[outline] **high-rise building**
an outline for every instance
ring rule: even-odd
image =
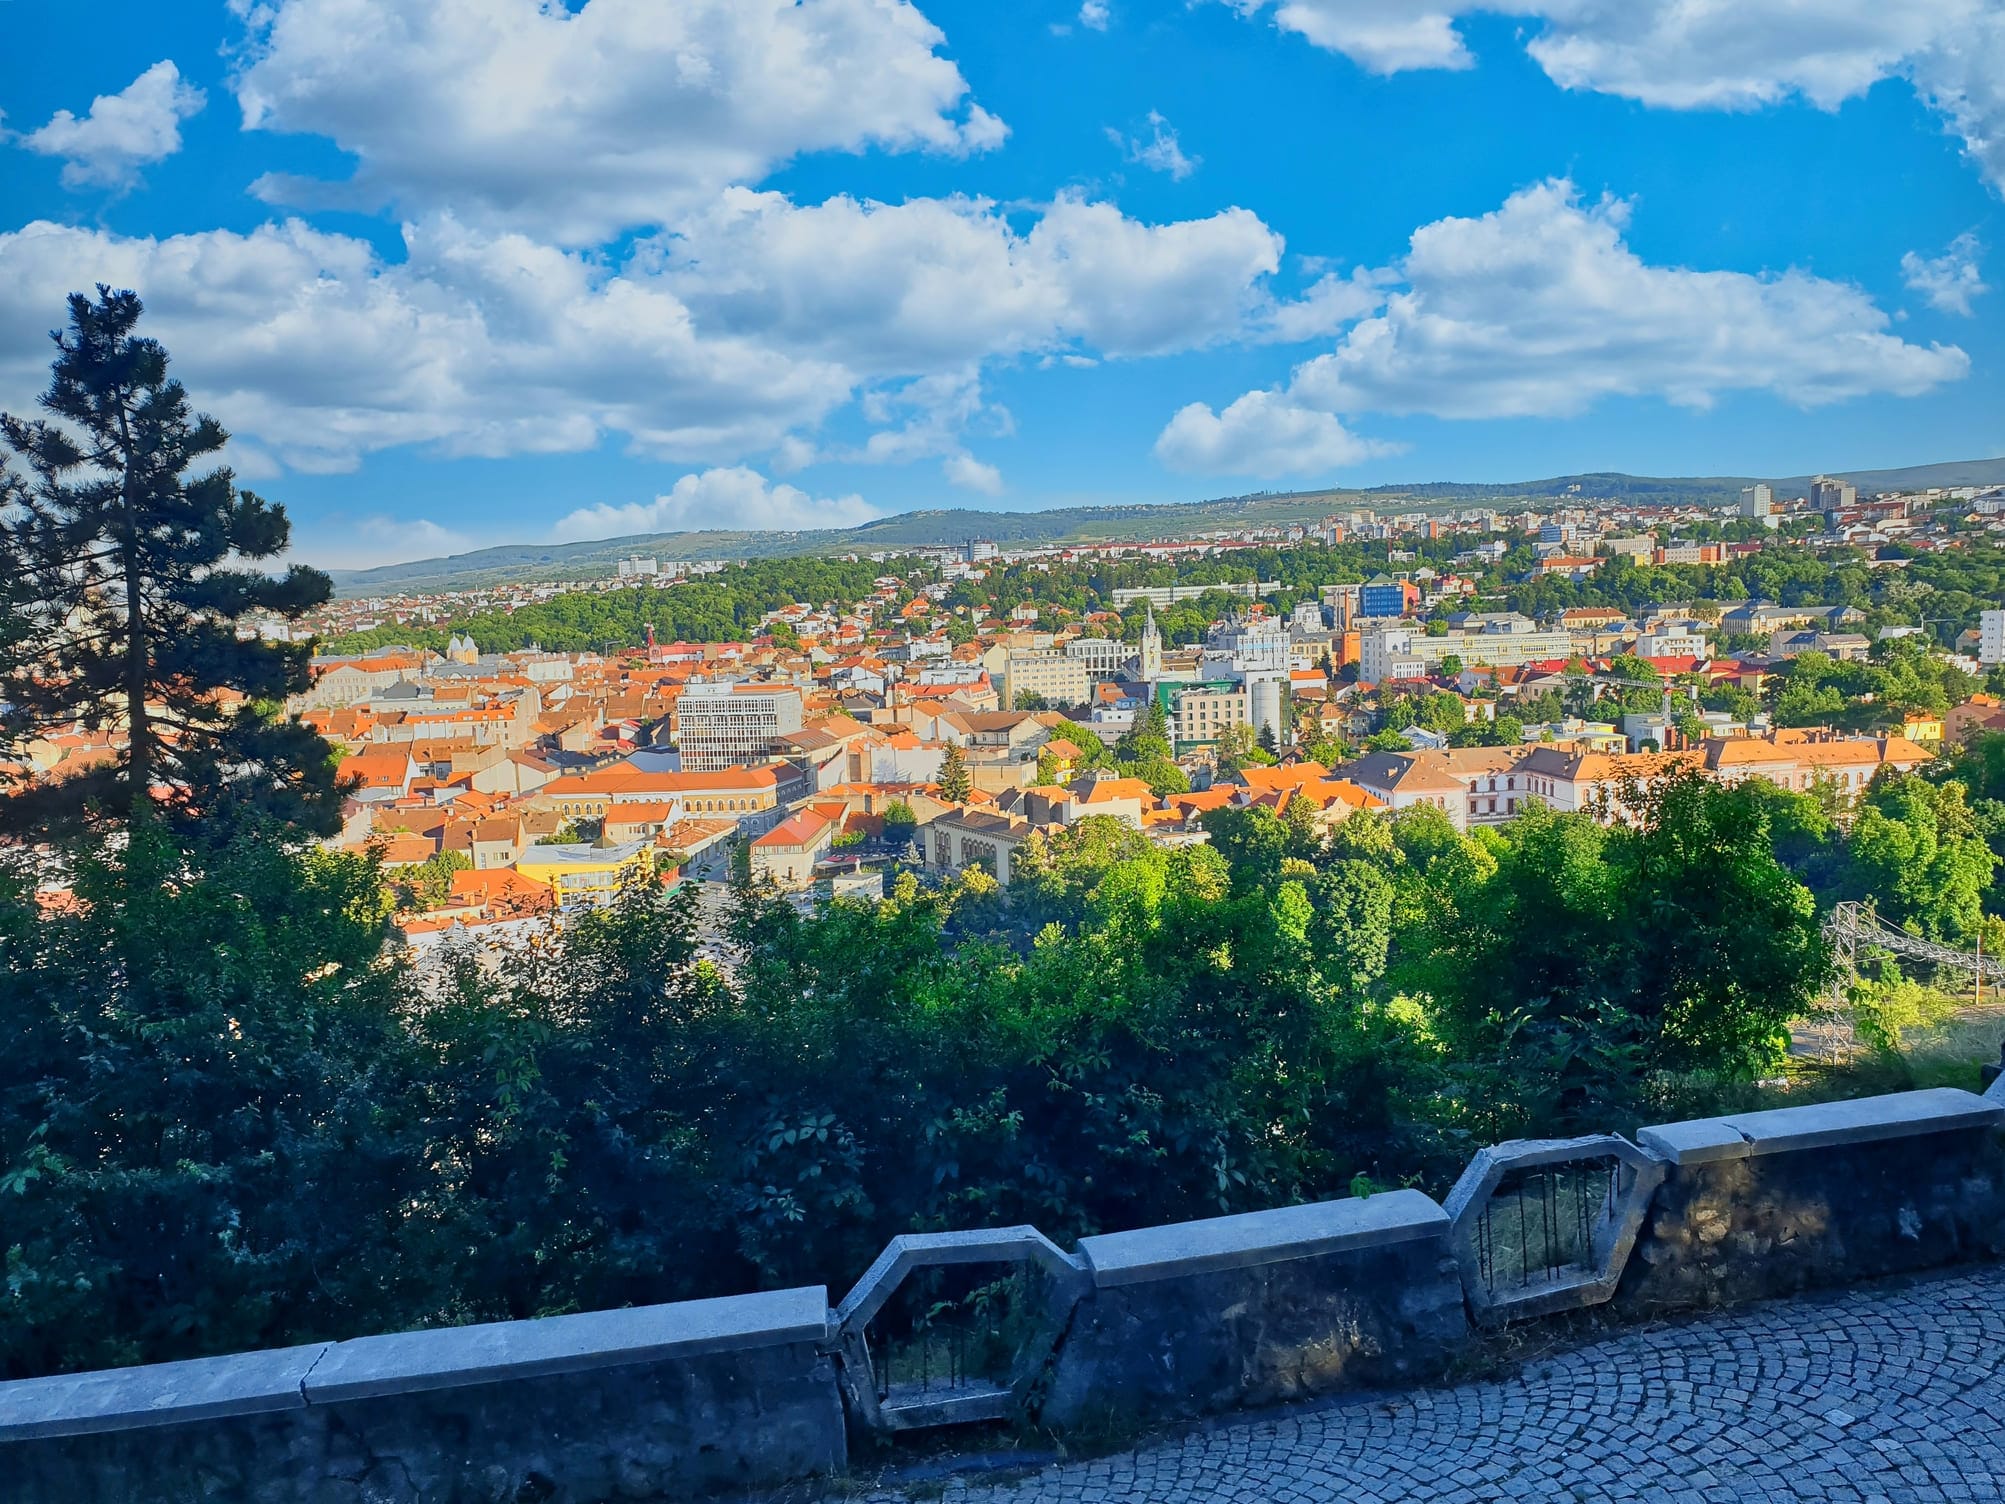
[[[1050,707],[1072,707],[1087,704],[1092,694],[1087,664],[1081,659],[1062,652],[1011,650],[1005,659],[1003,693],[1006,708],[1016,708],[1021,695],[1036,694]]]
[[[783,737],[802,730],[803,700],[799,690],[790,686],[714,684],[690,684],[676,703],[677,742],[686,772],[716,772],[730,767],[758,765],[779,754]]]
[[[1162,686],[1158,692],[1168,714],[1173,740],[1179,750],[1191,746],[1212,744],[1227,727],[1248,724],[1250,717],[1250,695],[1244,686],[1227,682],[1210,682],[1179,686]]]
[[[1839,511],[1855,505],[1857,501],[1857,488],[1850,483],[1824,476],[1818,476],[1811,483],[1809,490],[1809,500],[1813,510],[1824,512]]]
[[[1403,616],[1418,606],[1419,594],[1418,587],[1407,581],[1393,581],[1382,576],[1361,587],[1358,598],[1358,615],[1369,618],[1391,618]]]
[[[2005,664],[2005,610],[1983,610],[1980,615],[1979,644],[1979,661],[1987,666]]]
[[[1763,482],[1742,490],[1740,512],[1742,517],[1750,519],[1765,519],[1773,513],[1774,509],[1772,488]]]
[[[643,556],[632,556],[620,559],[617,565],[617,578],[627,579],[657,576],[660,572],[658,558]]]

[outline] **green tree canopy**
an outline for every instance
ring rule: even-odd
[[[0,435],[29,473],[0,468],[0,573],[12,588],[9,630],[0,634],[0,738],[14,742],[74,723],[125,738],[117,759],[64,779],[33,783],[0,802],[0,827],[21,831],[75,830],[95,815],[122,822],[160,798],[178,816],[214,815],[228,807],[253,811],[326,835],[338,825],[339,812],[331,750],[309,727],[276,718],[276,704],[309,684],[307,647],[240,636],[237,625],[266,614],[294,620],[331,595],[326,576],[297,564],[278,578],[245,566],[283,554],[291,532],[283,509],[237,488],[228,468],[187,473],[223,448],[228,436],[212,418],[194,413],[160,343],[135,333],[143,309],[136,294],[99,287],[97,299],[73,294],[38,420],[0,414]]]

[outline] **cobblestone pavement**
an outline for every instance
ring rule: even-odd
[[[924,1491],[951,1504],[1357,1504],[1635,1500],[1655,1504],[1742,1504],[1746,1501],[2005,1501],[2005,1270],[1985,1269],[1916,1283],[1800,1299],[1625,1335],[1530,1363],[1510,1379],[1283,1410],[1097,1460],[1063,1464],[1011,1479],[963,1478]],[[909,1496],[895,1490],[864,1495],[873,1504],[895,1504]]]

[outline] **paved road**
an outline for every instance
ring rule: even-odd
[[[1098,1460],[1064,1464],[1013,1479],[965,1478],[923,1492],[952,1504],[1354,1504],[1634,1500],[1652,1504],[1799,1504],[1803,1501],[1998,1501],[2005,1492],[2005,1270],[1987,1269],[1916,1283],[1779,1303],[1621,1337],[1531,1363],[1511,1379],[1280,1412]],[[908,1498],[896,1490],[865,1495],[876,1504]]]

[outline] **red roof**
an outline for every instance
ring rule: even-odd
[[[803,810],[752,842],[755,847],[804,847],[810,844],[833,824],[829,818],[812,810]]]

